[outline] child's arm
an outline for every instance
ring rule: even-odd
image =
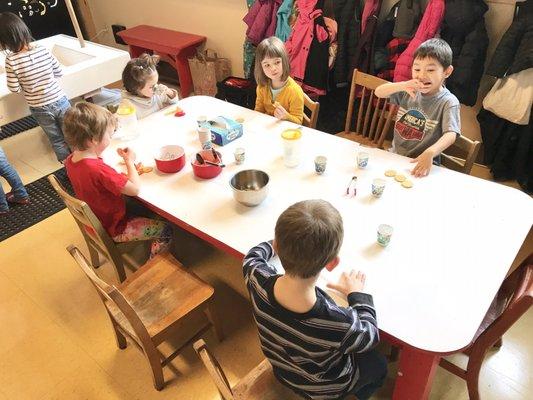
[[[274,116],[281,120],[286,120],[298,124],[302,124],[303,120],[303,109],[304,107],[303,102],[303,98],[301,102],[297,101],[299,100],[293,101],[289,104],[289,110],[285,110],[285,108],[276,102],[276,107],[274,111]]]
[[[134,164],[135,158],[135,154],[132,150],[128,148],[122,149],[118,148],[117,152],[123,159],[125,163],[127,170],[128,181],[120,193],[130,196],[136,196],[139,194],[140,186],[140,179],[136,168]]]
[[[52,61],[52,65],[53,73],[55,78],[61,78],[63,75],[63,71],[61,66],[55,56],[50,53],[49,54],[49,55]]]
[[[8,59],[6,59],[5,66],[6,74],[7,86],[10,91],[14,93],[20,93],[22,90],[18,78],[11,65]]]
[[[416,79],[412,79],[412,80],[400,82],[390,83],[386,83],[381,85],[376,88],[374,92],[377,97],[382,98],[390,97],[392,94],[403,91],[407,92],[412,98],[415,98],[416,94],[419,89],[423,87],[422,83]]]
[[[248,283],[248,279],[252,272],[256,267],[265,267],[269,269],[274,274],[276,273],[275,269],[268,264],[268,261],[274,257],[275,253],[271,242],[264,242],[252,248],[245,257],[243,263],[243,273],[246,283]]]
[[[454,143],[457,137],[457,132],[448,132],[443,134],[439,140],[429,147],[422,153],[417,157],[410,161],[417,164],[410,173],[417,177],[422,177],[428,175],[433,163],[433,159],[450,146]]]
[[[260,112],[264,113],[266,112],[265,105],[265,101],[263,97],[263,94],[264,90],[258,85],[256,89],[256,101],[254,110]]]

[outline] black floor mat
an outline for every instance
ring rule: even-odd
[[[31,202],[29,205],[10,205],[10,211],[6,214],[0,216],[0,242],[41,221],[65,208],[64,203],[50,184],[46,176],[26,185]],[[61,168],[53,173],[58,179],[66,190],[72,194],[73,190],[64,168]]]
[[[1,126],[0,131],[0,139],[5,139],[9,137],[13,136],[18,133],[31,129],[38,126],[37,122],[32,116],[28,116],[23,118]]]

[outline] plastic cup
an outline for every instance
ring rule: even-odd
[[[384,191],[386,186],[386,181],[383,179],[377,178],[373,180],[372,187],[372,195],[377,198],[381,197]]]
[[[197,124],[197,125],[199,128],[203,126],[206,122],[207,121],[207,117],[205,115],[201,115],[196,118]]]
[[[323,174],[325,172],[327,163],[327,158],[324,156],[317,156],[314,161],[315,167],[315,172],[319,175]]]
[[[369,159],[369,154],[366,152],[360,151],[362,152],[358,152],[357,157],[357,164],[359,169],[363,169],[367,167]]]
[[[245,149],[241,147],[235,149],[234,154],[236,164],[242,164],[245,160]]]
[[[377,235],[377,241],[381,246],[386,247],[389,243],[390,242],[393,231],[393,227],[389,225],[385,224],[382,224],[378,226]]]
[[[212,148],[211,139],[211,133],[209,129],[205,127],[199,127],[198,130],[198,137],[201,144],[202,149],[206,150]]]
[[[284,165],[289,168],[296,167],[300,162],[301,142],[302,132],[297,129],[287,129],[281,133],[283,144],[283,153]]]

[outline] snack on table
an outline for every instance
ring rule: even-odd
[[[406,180],[401,183],[402,187],[407,188],[412,188],[413,186],[413,185],[412,181],[408,180]]]
[[[395,177],[397,173],[395,170],[388,170],[386,171],[385,172],[385,176],[390,177]]]
[[[407,178],[403,175],[399,174],[395,176],[395,180],[399,182],[404,182],[406,179]]]
[[[142,162],[140,162],[134,164],[137,171],[139,175],[143,175],[142,174],[151,172],[153,169],[153,167],[148,167],[143,165]]]

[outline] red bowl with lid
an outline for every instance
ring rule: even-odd
[[[222,171],[222,167],[215,165],[205,164],[201,164],[194,158],[191,162],[192,167],[194,175],[199,178],[204,179],[211,179],[219,175]],[[197,153],[205,160],[218,163],[222,163],[222,157],[220,153],[216,151],[217,159],[211,150],[203,150]]]
[[[180,171],[185,165],[186,158],[184,150],[181,146],[177,145],[168,145],[160,148],[154,157],[156,166],[159,171],[165,173],[175,173]]]

